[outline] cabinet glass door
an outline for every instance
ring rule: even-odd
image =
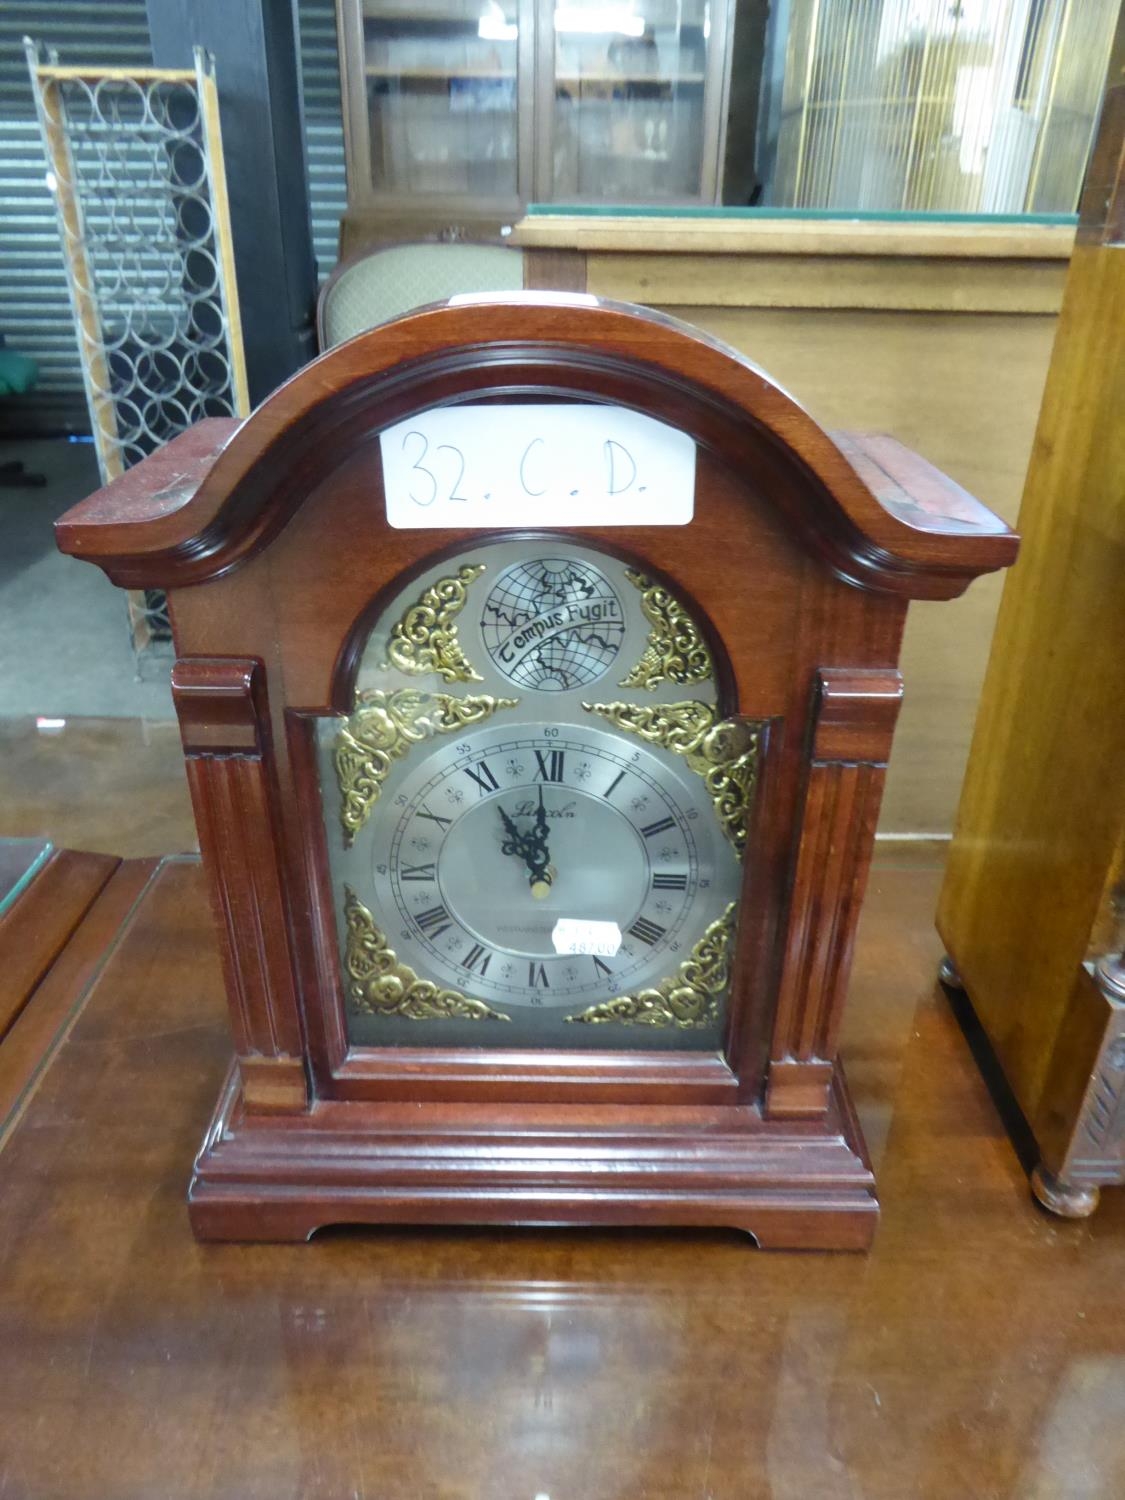
[[[641,203],[713,200],[717,157],[718,101],[721,39],[712,34],[713,13],[722,8],[708,0],[557,0],[548,2],[540,27],[554,38],[549,163],[540,155],[540,171],[547,173],[542,196],[560,202],[584,200]]]
[[[519,32],[517,0],[362,0],[363,59],[370,172],[369,191],[381,197],[511,201],[517,197]]]

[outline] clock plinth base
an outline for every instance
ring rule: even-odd
[[[693,1107],[498,1105],[318,1103],[301,1116],[249,1115],[243,1109],[237,1070],[231,1069],[196,1164],[188,1201],[192,1229],[203,1240],[304,1241],[321,1228],[337,1223],[525,1226],[731,1227],[749,1233],[762,1248],[867,1249],[879,1217],[874,1180],[841,1070],[835,1072],[829,1111],[821,1121],[766,1120],[753,1107]]]

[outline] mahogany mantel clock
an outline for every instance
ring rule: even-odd
[[[828,434],[760,371],[689,329],[637,309],[535,293],[426,309],[331,351],[282,388],[245,423],[205,422],[74,510],[57,525],[62,549],[99,564],[119,586],[167,589],[177,651],[172,683],[220,939],[237,1056],[194,1170],[189,1209],[196,1234],[211,1238],[301,1238],[330,1221],[733,1224],[767,1245],[866,1246],[877,1216],[874,1183],[836,1055],[838,1023],[900,689],[897,659],[908,598],[946,598],[1015,556],[1015,537],[963,491],[891,440]]]

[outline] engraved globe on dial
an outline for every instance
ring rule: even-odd
[[[606,673],[616,660],[626,633],[622,602],[604,574],[597,568],[572,556],[539,558],[514,564],[501,573],[484,602],[481,625],[485,646],[498,671],[515,685],[540,691],[563,692],[591,684]]]

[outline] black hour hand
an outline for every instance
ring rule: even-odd
[[[526,836],[520,833],[513,820],[498,803],[498,808],[504,827],[507,836],[502,846],[502,853],[506,855],[516,854],[521,858],[526,858],[525,850]]]
[[[529,874],[529,882],[535,895],[545,894],[551,883],[549,868],[550,859],[546,836],[547,830],[546,814],[540,797],[540,807],[535,831],[521,832],[503,808],[497,804],[507,837],[502,845],[502,854],[517,855],[524,860]]]

